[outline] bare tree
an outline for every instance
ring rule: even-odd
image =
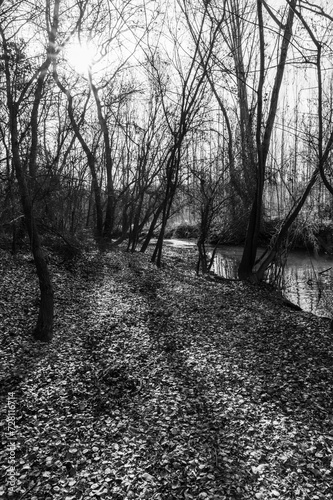
[[[81,126],[84,122],[88,104],[90,97],[90,93],[86,96],[86,100],[80,115],[79,118],[76,119],[72,93],[61,81],[58,74],[56,57],[53,62],[53,77],[57,85],[61,91],[66,97],[68,102],[67,110],[74,133],[80,144],[86,156],[92,180],[92,191],[94,194],[94,198],[96,210],[96,232],[97,240],[100,241],[103,235],[103,216],[102,199],[99,181],[98,179],[96,163],[97,161],[94,148],[90,146],[81,131]]]
[[[322,59],[322,52],[324,45],[328,49],[330,58],[332,50],[328,43],[318,40],[313,30],[304,15],[301,8],[303,3],[304,9],[324,17],[331,24],[333,21],[333,17],[324,12],[322,8],[307,2],[300,2],[300,8],[295,7],[289,0],[286,1],[300,20],[305,30],[308,34],[315,48],[315,55],[309,58],[305,52],[302,56],[307,66],[311,65],[315,67],[317,79],[317,126],[318,133],[316,139],[316,164],[312,174],[303,192],[299,197],[285,218],[279,231],[274,237],[268,249],[258,261],[256,273],[257,279],[262,279],[267,268],[273,263],[281,248],[285,243],[289,231],[304,205],[313,187],[320,177],[326,187],[332,195],[333,189],[327,177],[326,172],[328,162],[333,146],[333,135],[331,110],[328,113],[328,119],[324,119],[323,102],[323,82]]]
[[[189,53],[183,52],[181,40],[170,30],[170,37],[172,41],[173,53],[172,61],[167,58],[165,62],[159,57],[151,57],[152,72],[162,97],[164,117],[169,129],[170,141],[164,159],[164,196],[153,222],[157,222],[159,215],[161,219],[158,238],[151,260],[160,266],[161,262],[163,243],[166,226],[169,219],[176,192],[178,188],[182,162],[186,148],[184,148],[185,140],[191,128],[200,122],[200,114],[203,110],[206,85],[205,73],[211,53],[211,51],[206,52],[202,65],[199,59],[199,44],[195,44]],[[175,32],[179,33],[180,27],[179,12],[175,11],[172,22],[175,26]],[[170,86],[170,71],[173,76],[172,86]],[[204,28],[203,22],[200,30]],[[168,75],[165,68],[168,67]]]
[[[332,110],[329,110],[324,117],[323,101],[324,97],[323,80],[323,50],[328,48],[328,54],[325,55],[325,58],[330,60],[332,56],[332,48],[329,44],[329,40],[319,40],[314,31],[300,9],[295,9],[295,13],[300,20],[305,30],[308,34],[315,48],[316,54],[313,63],[315,67],[317,80],[317,122],[318,126],[317,147],[317,163],[322,180],[325,186],[332,195],[333,193],[333,187],[327,177],[325,170],[330,153],[332,149],[333,143]],[[333,16],[327,13],[320,7],[307,2],[300,2],[301,6],[304,4],[303,8],[313,13],[319,14],[319,20],[321,15],[329,22],[330,26],[326,26],[325,32],[331,28],[333,24]],[[324,123],[327,124],[325,129]],[[327,130],[330,126],[331,130]]]
[[[42,98],[45,79],[55,53],[55,48],[59,19],[59,0],[54,3],[53,13],[50,12],[50,1],[46,2],[45,8],[46,18],[49,22],[47,28],[48,45],[45,60],[33,73],[23,86],[22,90],[18,90],[13,84],[13,76],[10,64],[11,57],[8,38],[12,39],[12,33],[20,30],[20,26],[15,24],[15,15],[13,22],[14,26],[10,26],[4,19],[1,20],[0,31],[4,56],[4,66],[6,85],[6,97],[9,114],[9,125],[11,144],[12,159],[18,183],[25,221],[29,236],[31,248],[34,259],[39,282],[41,297],[38,319],[34,334],[35,338],[42,341],[51,341],[53,332],[53,314],[54,308],[52,283],[46,257],[42,247],[34,213],[33,196],[33,190],[36,179],[36,166],[39,135],[38,137],[39,123],[38,116]],[[28,155],[28,176],[22,158],[20,128],[20,115],[22,111],[31,101],[30,116],[27,126],[30,132],[30,137]],[[29,101],[25,98],[29,95]]]
[[[207,66],[206,75],[219,106],[224,116],[229,138],[229,156],[230,178],[235,191],[245,203],[245,214],[247,205],[251,205],[243,255],[239,268],[240,279],[253,278],[253,269],[256,259],[263,208],[263,199],[266,175],[266,166],[279,99],[280,92],[292,35],[292,30],[296,1],[291,2],[285,22],[279,20],[266,3],[260,0],[255,3],[238,0],[225,0],[221,5],[211,2],[204,2],[202,9],[202,18],[210,27],[208,37],[200,39],[196,25],[197,10],[190,16],[187,2],[183,2],[188,24],[192,37],[200,46],[199,54],[202,59],[207,50],[212,50],[211,63]],[[270,45],[274,47],[274,37],[279,48],[275,53],[277,60],[275,76],[271,67],[271,56],[267,57],[266,29],[269,30]],[[237,106],[236,113],[238,136],[234,137],[231,127],[231,115],[230,96],[237,94]],[[266,18],[272,19],[276,26],[274,30],[265,24],[264,9],[267,9]],[[237,153],[235,145],[239,143],[238,153],[240,160],[241,170],[237,170],[235,157]],[[221,96],[226,93],[230,95],[225,99]],[[266,89],[271,85],[270,92]]]
[[[262,215],[262,208],[266,166],[274,123],[276,115],[282,81],[287,59],[288,50],[292,36],[292,30],[296,0],[290,2],[290,6],[285,25],[283,29],[281,47],[269,104],[269,108],[267,118],[263,114],[264,85],[266,73],[265,56],[265,34],[263,14],[263,1],[257,0],[257,6],[259,39],[260,43],[259,47],[260,55],[259,80],[257,90],[257,94],[258,98],[257,103],[256,126],[255,134],[256,142],[257,169],[256,170],[256,189],[249,220],[243,255],[241,261],[238,272],[241,279],[252,277],[258,246],[258,240]]]

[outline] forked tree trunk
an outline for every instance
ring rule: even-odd
[[[147,249],[150,241],[152,239],[157,222],[163,208],[163,204],[160,204],[156,210],[152,219],[148,232],[140,250],[140,252],[144,253]]]
[[[257,157],[257,183],[256,190],[250,216],[243,254],[238,272],[240,279],[254,278],[253,267],[255,263],[257,250],[262,213],[263,198],[266,164],[270,146],[270,142],[277,110],[278,103],[281,86],[286,63],[287,55],[292,35],[292,29],[295,11],[296,0],[291,0],[287,21],[284,28],[283,38],[280,51],[279,62],[277,66],[268,115],[264,129],[262,131],[263,112],[263,85],[266,71],[264,53],[265,44],[264,35],[264,27],[262,13],[262,0],[257,0],[258,12],[258,19],[260,42],[260,72],[258,90],[258,103],[256,137]]]

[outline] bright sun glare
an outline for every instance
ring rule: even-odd
[[[96,51],[90,43],[82,41],[76,41],[68,45],[65,52],[67,61],[74,70],[78,73],[82,74],[86,74],[93,63],[96,56]]]

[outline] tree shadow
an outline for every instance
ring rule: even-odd
[[[237,302],[244,292],[225,297],[222,292],[223,286],[209,302],[202,297],[202,310],[189,299],[189,306],[183,313],[189,321],[178,324],[177,313],[168,315],[169,304],[160,301],[151,309],[150,328],[151,339],[168,361],[168,367],[181,389],[185,407],[189,405],[193,414],[191,428],[199,434],[198,449],[207,444],[212,454],[207,453],[206,459],[217,478],[216,484],[220,492],[228,498],[243,498],[242,494],[258,493],[258,479],[249,467],[249,441],[259,433],[257,417],[271,419],[273,423],[265,424],[264,435],[267,440],[277,438],[276,451],[272,445],[260,460],[270,461],[271,454],[287,446],[288,452],[293,452],[292,431],[300,451],[295,452],[296,459],[276,464],[281,474],[290,474],[290,469],[297,469],[297,460],[301,463],[308,463],[308,469],[313,472],[313,482],[318,485],[322,479],[320,470],[330,471],[329,441],[324,445],[326,436],[332,436],[333,412],[333,342],[328,320],[300,312],[295,312],[269,299],[266,291],[249,293],[249,302]],[[235,399],[244,400],[243,406],[228,413],[219,400],[214,401],[214,391],[208,390],[212,380],[211,371],[194,369],[188,362],[189,354],[201,351],[209,357],[211,363],[221,363],[220,378],[214,381],[217,395],[221,395],[226,387],[233,388]],[[273,426],[280,422],[285,422],[286,444]],[[307,475],[307,470],[298,473],[302,479]],[[303,453],[304,442],[311,451]],[[232,367],[231,373],[225,369],[228,365]],[[233,413],[239,425],[231,419]],[[314,444],[316,435],[320,441]],[[264,316],[260,313],[265,307]],[[222,304],[222,309],[216,307]]]

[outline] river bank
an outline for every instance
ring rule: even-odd
[[[119,251],[87,254],[70,268],[51,263],[56,299],[55,337],[51,345],[34,342],[28,334],[36,319],[36,281],[32,264],[23,256],[1,258],[2,285],[0,297],[2,320],[3,371],[1,375],[2,412],[6,412],[7,392],[15,402],[16,434],[16,499],[28,492],[30,499],[92,498],[172,500],[181,499],[233,500],[274,499],[332,499],[333,439],[332,427],[333,381],[333,337],[328,320],[304,312],[292,311],[265,287],[257,287],[238,282],[214,282],[195,275],[196,249],[166,247],[163,268],[157,270],[149,261],[149,255],[130,254]],[[9,436],[0,457],[3,464],[7,462]],[[4,483],[0,497],[9,499]]]
[[[303,310],[317,315],[323,317],[332,317],[333,311],[333,296],[332,292],[333,276],[333,257],[326,254],[319,255],[305,250],[292,250],[288,253],[288,257],[282,274],[279,274],[279,282],[274,284],[278,287],[285,298]],[[215,252],[215,257],[212,271],[219,276],[230,279],[238,279],[238,269],[242,256],[243,250],[243,246],[221,245],[214,247],[207,244],[207,249],[210,253]],[[170,239],[165,241],[165,245],[174,248],[192,248],[196,247],[196,240],[190,239]],[[259,256],[266,250],[259,247],[257,256]],[[272,277],[272,273],[266,277],[269,283]]]

